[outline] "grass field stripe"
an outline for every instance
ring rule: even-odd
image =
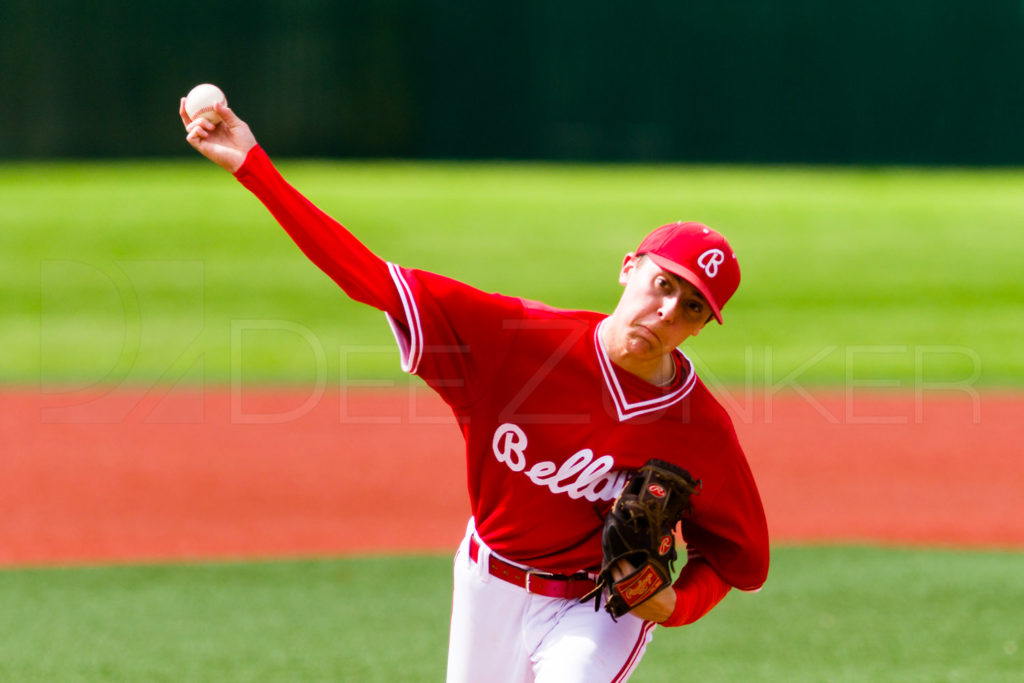
[[[1024,170],[951,170],[705,168],[521,167],[487,163],[463,164],[288,160],[291,179],[328,202],[339,201],[351,217],[386,216],[390,231],[377,237],[401,249],[387,260],[418,263],[479,288],[594,311],[608,310],[616,294],[593,268],[594,259],[607,258],[606,245],[634,242],[608,215],[675,215],[681,190],[685,201],[699,201],[704,215],[730,214],[728,232],[751,275],[740,287],[732,324],[709,329],[684,344],[725,388],[754,381],[785,391],[801,386],[844,386],[851,367],[860,379],[900,380],[905,387],[964,381],[950,390],[965,395],[977,370],[977,386],[1016,391],[1024,384],[1024,354],[1019,354],[1022,232]],[[253,198],[228,184],[212,187],[203,173],[183,173],[175,160],[106,162],[1,163],[0,224],[11,227],[0,297],[19,304],[4,307],[5,380],[28,386],[44,381],[88,384],[107,376],[123,336],[123,311],[110,294],[110,244],[131,266],[131,287],[141,301],[164,302],[166,278],[176,281],[173,305],[148,305],[143,312],[148,335],[127,380],[134,386],[158,381],[204,325],[204,380],[229,383],[232,369],[227,329],[239,310],[259,295],[259,319],[294,319],[330,337],[367,340],[379,330],[379,317],[368,312],[338,316],[334,289],[316,286],[321,273],[280,245],[278,230],[251,230]],[[246,361],[246,370],[271,382],[292,383],[307,379],[294,361],[292,345],[274,339]],[[360,361],[361,372],[398,380],[403,372],[388,354],[371,354]],[[951,295],[961,310],[953,345],[935,346],[947,322],[939,305]],[[501,254],[501,268],[453,246],[472,233],[477,254]],[[581,249],[577,259],[563,259],[558,248],[526,249],[518,246],[552,244],[553,234],[561,245]],[[444,229],[424,240],[422,216],[433,215]],[[967,225],[985,225],[985,239],[963,240]],[[798,254],[808,268],[796,268],[779,254]],[[208,277],[203,285],[191,272],[199,262]],[[479,216],[488,215],[492,228],[479,235]],[[160,259],[159,272],[138,265],[149,259]],[[144,234],[137,230],[141,214],[153,228]],[[948,288],[955,281],[972,282],[970,290]],[[906,351],[880,351],[898,342]],[[566,299],[566,282],[579,284]],[[822,358],[815,354],[844,339]],[[573,190],[556,191],[566,181]]]

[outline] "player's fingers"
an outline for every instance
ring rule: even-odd
[[[186,127],[192,122],[186,111],[185,104],[186,98],[181,96],[180,101],[179,113],[183,123]]]
[[[208,138],[210,133],[201,123],[206,120],[199,117],[189,124],[187,128],[188,132],[186,138],[187,141],[198,149],[199,142]]]
[[[198,116],[190,122],[186,127],[189,132],[196,130],[201,131],[200,135],[205,138],[210,132],[214,130],[216,126],[207,119],[201,116]]]
[[[240,122],[239,118],[227,105],[220,102],[215,102],[213,106],[215,111],[220,115],[224,122],[228,124],[228,126],[232,126]]]
[[[628,560],[622,559],[611,568],[612,575],[615,580],[619,580],[635,571],[635,569]]]

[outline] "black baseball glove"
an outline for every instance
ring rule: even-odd
[[[580,601],[595,600],[595,611],[599,608],[601,596],[606,588],[609,594],[605,609],[616,619],[646,601],[670,583],[673,564],[677,558],[673,530],[690,506],[690,497],[700,491],[700,480],[694,480],[686,470],[665,461],[651,459],[632,475],[605,519],[602,537],[603,561],[596,588]],[[626,560],[636,570],[616,581],[611,571],[621,560]]]

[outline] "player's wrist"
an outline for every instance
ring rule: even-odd
[[[675,589],[669,586],[662,590],[651,599],[648,614],[648,620],[661,624],[665,624],[673,616],[678,601]]]
[[[685,597],[684,591],[674,587],[672,587],[674,595],[674,603],[670,615],[663,621],[659,623],[666,627],[673,627],[685,625],[691,621],[690,616],[691,608]]]
[[[232,173],[238,179],[251,173],[254,169],[253,167],[257,165],[262,161],[268,164],[270,163],[269,158],[258,143],[257,143],[244,153],[244,157],[239,165]]]

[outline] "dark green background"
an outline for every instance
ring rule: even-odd
[[[0,157],[148,156],[187,153],[175,115],[177,98],[199,81],[216,81],[276,155],[314,156],[684,161],[957,164],[1016,164],[1024,161],[1024,137],[1019,133],[1024,75],[1024,10],[1019,0],[731,0],[726,2],[646,0],[630,4],[576,0],[475,3],[434,0],[260,0],[234,3],[185,0],[148,2],[3,0],[0,4],[0,84]]]

